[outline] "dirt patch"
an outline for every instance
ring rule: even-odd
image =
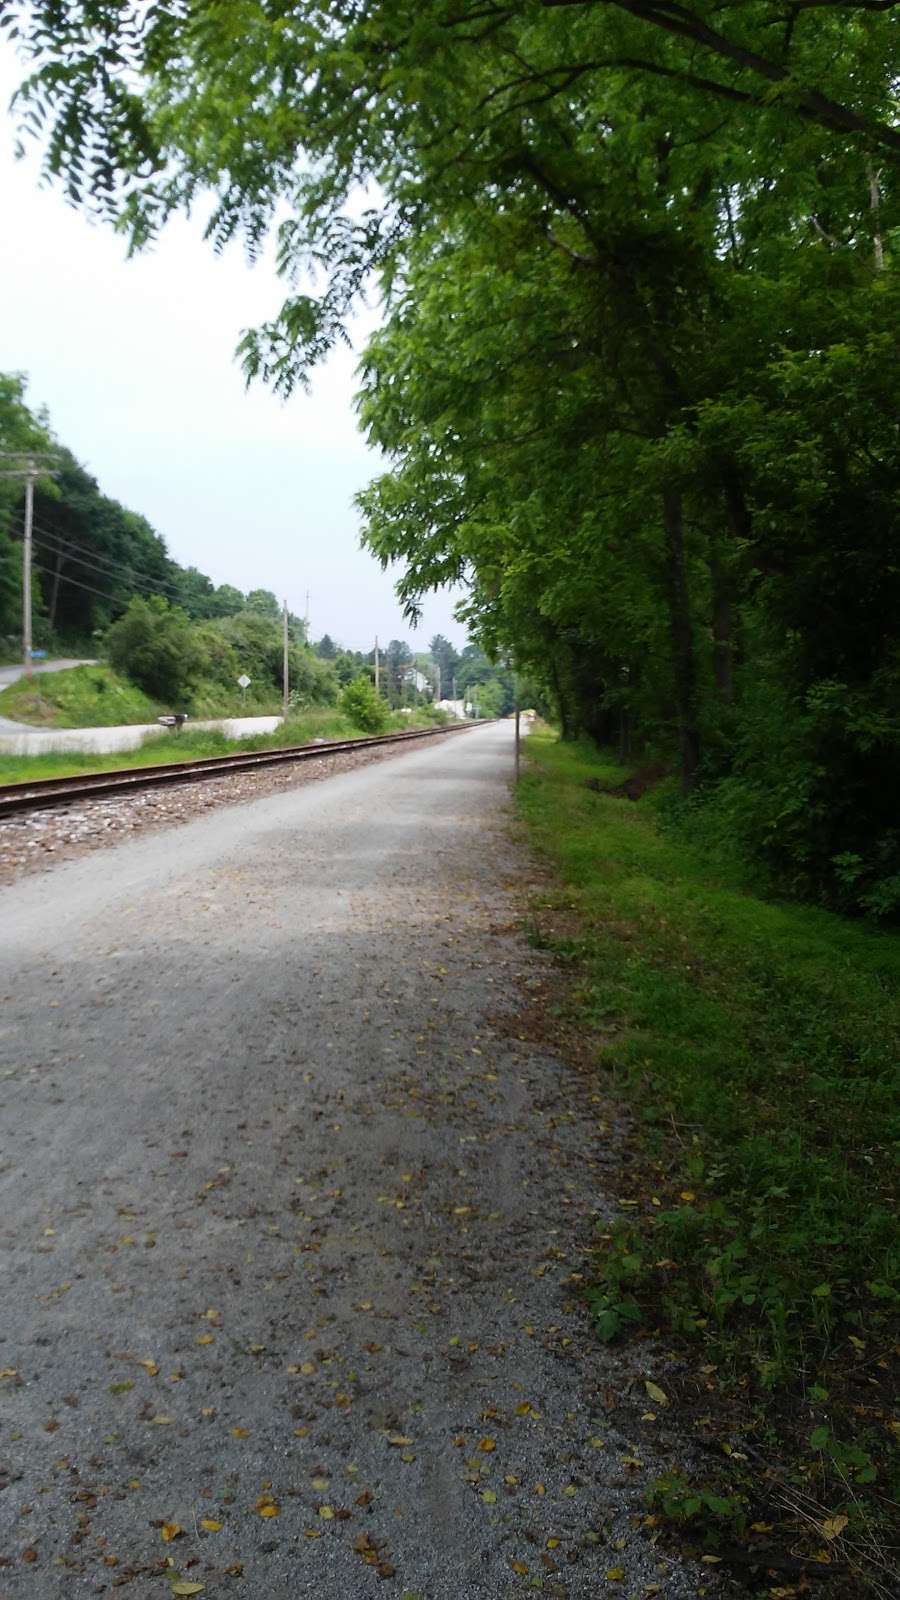
[[[668,769],[663,763],[653,762],[641,768],[618,786],[608,786],[593,778],[586,780],[586,787],[595,792],[616,798],[626,798],[633,801],[638,801],[648,792],[655,787],[669,775]]]

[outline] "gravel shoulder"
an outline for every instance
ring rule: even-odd
[[[632,1402],[655,1373],[653,1350],[616,1360],[598,1346],[578,1301],[579,1270],[604,1205],[603,1171],[615,1157],[615,1129],[591,1079],[518,1036],[510,1022],[523,989],[533,1004],[548,973],[517,925],[527,865],[509,830],[510,727],[499,723],[241,805],[230,804],[13,884],[0,893],[6,952],[0,990],[0,1202],[4,1313],[0,1327],[0,1598],[54,1600],[121,1590],[131,1600],[189,1593],[274,1599],[478,1600],[541,1593],[554,1599],[712,1595],[716,1579],[665,1556],[647,1525],[643,1489],[682,1448],[669,1419]]]

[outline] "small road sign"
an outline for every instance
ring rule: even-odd
[[[244,690],[250,685],[251,679],[248,675],[242,674],[237,681],[240,687]]]

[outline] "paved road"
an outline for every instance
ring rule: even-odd
[[[592,1083],[519,1039],[508,1001],[522,983],[533,1000],[547,974],[511,925],[524,863],[508,832],[511,727],[499,723],[306,788],[229,809],[32,878],[0,894],[6,953],[0,988],[0,1239],[3,1267],[0,1372],[0,1597],[57,1600],[121,1589],[127,1600],[177,1595],[179,1579],[241,1600],[480,1599],[541,1593],[576,1600],[602,1592],[693,1597],[706,1591],[707,1571],[669,1567],[638,1527],[662,1418],[643,1424],[617,1409],[626,1380],[655,1375],[646,1364],[630,1373],[596,1346],[567,1280],[591,1234],[608,1159]]]

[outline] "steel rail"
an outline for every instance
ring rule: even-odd
[[[328,741],[134,768],[0,785],[0,819],[17,813],[73,803],[86,799],[124,793],[292,763],[324,756],[402,743],[469,729],[479,724],[468,722],[353,739]]]

